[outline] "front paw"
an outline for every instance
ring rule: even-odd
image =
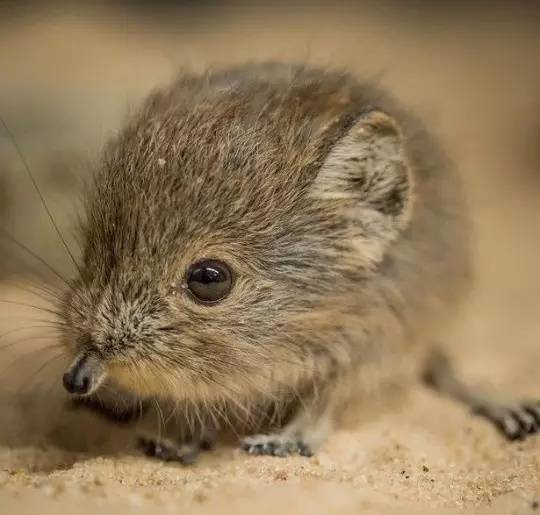
[[[184,465],[192,465],[197,459],[200,452],[200,446],[196,444],[191,444],[177,445],[169,441],[160,441],[150,438],[140,437],[138,441],[138,445],[148,457],[159,459],[168,462],[178,462]]]
[[[298,455],[306,457],[311,457],[313,453],[309,445],[304,442],[299,436],[268,435],[260,434],[243,438],[241,442],[241,448],[249,454],[258,455],[265,455],[281,457],[285,457],[293,455]]]

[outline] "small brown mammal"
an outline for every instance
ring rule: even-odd
[[[156,401],[169,407],[182,442],[143,440],[147,453],[163,458],[190,462],[202,444],[222,429],[232,427],[246,451],[256,454],[311,454],[331,428],[344,406],[379,383],[423,362],[430,346],[467,288],[469,272],[466,216],[458,185],[449,166],[423,128],[382,93],[346,74],[296,65],[265,63],[180,78],[171,87],[156,92],[107,148],[89,192],[82,238],[84,251],[79,276],[65,294],[63,305],[66,344],[75,357],[64,377],[65,388],[87,406],[121,419]],[[471,393],[455,379],[445,359],[435,352],[425,376],[431,384],[469,403],[513,438],[522,437],[540,427],[540,403],[499,406]]]

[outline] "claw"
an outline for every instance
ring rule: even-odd
[[[314,454],[308,444],[297,438],[286,439],[281,436],[274,437],[267,435],[257,435],[246,438],[241,442],[241,449],[250,454],[257,455],[264,455],[280,457],[285,457],[293,455],[298,455],[306,457],[310,457]]]
[[[523,440],[530,435],[540,431],[540,403],[536,402],[530,403],[526,402],[521,404],[509,406],[494,406],[488,404],[476,407],[473,411],[476,414],[485,418],[493,423],[506,438],[512,441],[519,440]]]
[[[147,456],[170,462],[178,462],[184,465],[190,465],[194,463],[199,455],[200,447],[194,444],[188,445],[181,445],[177,446],[169,442],[156,441],[145,437],[140,437],[138,443],[139,446]]]

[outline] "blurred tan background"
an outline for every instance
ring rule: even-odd
[[[419,114],[442,142],[462,176],[473,215],[476,286],[462,319],[447,337],[455,358],[469,380],[494,385],[517,394],[540,396],[540,273],[537,266],[540,246],[540,7],[533,2],[307,2],[163,2],[65,3],[0,1],[0,114],[16,138],[57,221],[72,247],[81,185],[101,147],[145,94],[174,77],[183,66],[195,69],[259,59],[289,59],[349,69],[360,77],[376,78],[408,107]],[[540,439],[513,446],[502,441],[495,432],[457,406],[417,386],[404,403],[388,401],[391,410],[376,405],[361,427],[339,431],[316,459],[248,458],[226,448],[190,469],[154,463],[132,455],[127,434],[85,416],[65,412],[59,383],[62,363],[41,346],[55,342],[39,311],[6,302],[0,305],[0,399],[3,410],[0,443],[0,512],[33,511],[36,504],[55,512],[75,506],[90,513],[107,501],[116,510],[148,512],[184,508],[204,513],[228,503],[236,513],[291,509],[313,513],[371,511],[375,513],[443,507],[453,511],[520,513],[532,511],[540,499]],[[66,274],[70,265],[9,138],[0,130],[0,226]],[[28,281],[54,281],[48,270],[7,240],[0,237],[0,298],[13,302],[40,304],[27,293]]]

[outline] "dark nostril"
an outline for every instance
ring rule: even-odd
[[[83,394],[88,393],[90,384],[90,378],[79,370],[75,369],[68,372],[63,375],[63,384],[65,388],[69,393],[74,394]]]

